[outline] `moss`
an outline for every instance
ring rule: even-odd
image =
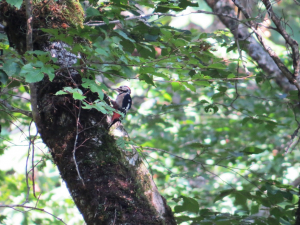
[[[35,18],[33,21],[35,27],[54,28],[66,28],[70,26],[73,27],[83,27],[84,15],[84,11],[81,5],[78,1],[74,0],[67,0],[58,2],[53,0],[51,0],[45,4],[44,1],[36,1],[34,5],[34,9],[33,13]]]
[[[64,14],[66,19],[72,24],[76,25],[77,26],[83,27],[84,15],[84,11],[79,1],[73,0],[66,0],[66,6],[68,6],[64,9],[63,14]]]

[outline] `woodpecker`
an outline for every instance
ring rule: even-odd
[[[120,86],[119,88],[115,89],[113,89],[119,93],[115,101],[114,102],[112,101],[114,110],[115,109],[118,110],[124,114],[124,116],[126,115],[127,111],[131,108],[132,100],[130,95],[131,93],[131,89],[127,86]],[[121,116],[119,113],[115,112],[114,112],[112,117],[111,119],[111,123],[108,128],[109,130],[110,128],[110,127],[118,121],[120,121]]]

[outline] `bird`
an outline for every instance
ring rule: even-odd
[[[127,86],[120,86],[118,89],[112,89],[116,91],[119,93],[115,101],[112,101],[113,107],[114,109],[118,110],[124,114],[124,116],[126,115],[127,111],[131,108],[132,100],[130,95],[131,93],[131,89]],[[111,123],[108,128],[108,129],[117,122],[120,121],[121,116],[119,113],[115,112],[113,112],[113,115],[111,119]]]

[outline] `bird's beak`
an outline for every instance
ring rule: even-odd
[[[112,88],[112,90],[119,92],[120,92],[120,89],[118,88]]]

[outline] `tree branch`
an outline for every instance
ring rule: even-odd
[[[281,60],[275,52],[271,48],[267,43],[262,37],[263,35],[260,29],[257,29],[257,25],[252,21],[250,16],[246,10],[240,3],[238,0],[233,0],[234,3],[238,8],[242,12],[246,19],[249,19],[249,21],[248,21],[257,38],[264,48],[268,53],[270,57],[274,60],[275,63],[281,71],[284,76],[288,79],[290,83],[295,85],[300,94],[300,86],[294,76],[282,62]]]
[[[221,16],[229,18],[238,22],[242,23],[244,22],[239,21],[237,18],[227,14],[211,12],[206,11],[202,10],[198,10],[196,11],[185,13],[180,14],[166,13],[153,13],[139,16],[135,16],[129,17],[124,19],[124,21],[137,19],[140,20],[144,20],[148,18],[146,17],[156,16],[154,15],[161,16],[166,16],[177,17],[186,16],[192,14],[196,14],[201,13],[205,14]],[[111,21],[107,22],[109,23],[102,22],[104,21],[90,21],[84,24],[84,25],[89,26],[101,26],[109,24],[116,24],[121,23],[121,20],[115,20]]]
[[[296,88],[295,86],[288,81],[283,74],[269,54],[265,51],[263,47],[248,31],[247,27],[239,27],[238,31],[236,31],[236,20],[233,20],[227,17],[218,16],[222,23],[229,29],[230,29],[233,34],[238,36],[238,38],[242,40],[246,40],[250,43],[245,46],[247,49],[247,53],[268,76],[276,78],[277,83],[283,90],[288,91]],[[228,4],[228,1],[214,0],[206,0],[206,3],[211,7],[214,12],[218,14],[225,13],[232,16],[236,14],[234,8]]]
[[[287,44],[291,47],[292,51],[293,64],[294,68],[294,74],[293,74],[295,77],[298,76],[300,69],[300,58],[298,44],[293,38],[291,38],[283,27],[281,23],[281,20],[277,17],[272,8],[272,6],[269,0],[262,0],[262,1],[266,8],[268,12],[269,16],[276,26],[277,28],[277,30],[282,36],[285,40]]]
[[[0,104],[4,107],[10,111],[15,112],[17,112],[25,115],[32,118],[32,112],[24,110],[17,108],[16,108],[12,106],[5,100],[0,100]]]

